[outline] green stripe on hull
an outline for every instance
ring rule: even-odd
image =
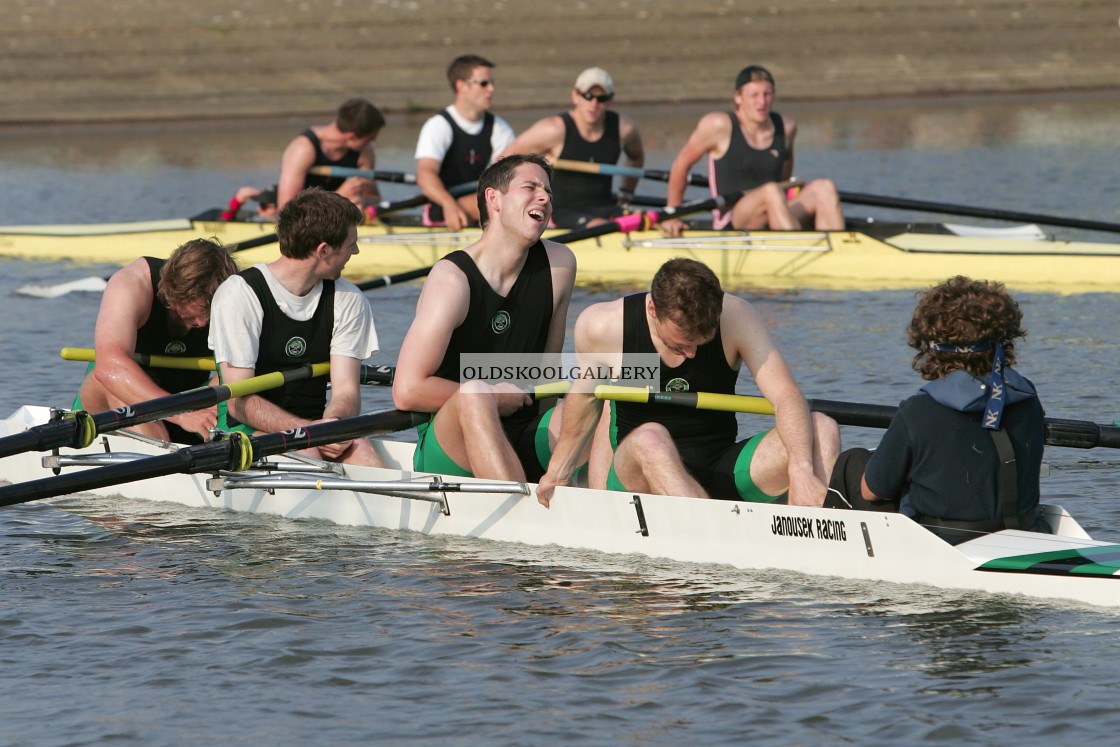
[[[1120,579],[1120,545],[1101,546],[1021,555],[994,559],[980,566],[979,570],[1046,574],[1109,577]]]

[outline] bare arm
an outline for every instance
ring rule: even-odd
[[[602,413],[602,402],[593,395],[594,381],[576,380],[570,393],[564,397],[560,436],[554,448],[546,473],[540,481],[537,493],[539,502],[547,508],[556,486],[569,484]],[[617,364],[622,345],[622,323],[621,300],[591,305],[577,319],[574,332],[574,339],[578,362],[581,367]]]
[[[576,260],[574,254],[567,246],[546,240],[544,241],[551,269],[553,292],[553,312],[546,347],[547,353],[558,353],[562,350],[566,331],[568,309],[571,301],[576,276]]]
[[[441,162],[433,159],[422,158],[417,160],[417,184],[425,196],[434,204],[438,205],[442,208],[447,226],[450,230],[457,231],[469,224],[469,218],[458,202],[456,198],[450,194],[439,175]]]
[[[285,150],[281,162],[280,177],[277,190],[277,207],[281,208],[299,192],[304,188],[308,172],[314,162],[314,148],[308,138],[301,135],[291,141]]]
[[[730,137],[730,122],[726,115],[717,112],[707,114],[702,118],[684,146],[674,160],[670,170],[667,192],[667,206],[675,206],[681,204],[686,189],[689,170],[702,158],[709,154],[726,148],[726,143]],[[672,218],[660,223],[662,231],[670,236],[679,236],[684,224],[678,219]]]
[[[811,505],[818,506],[826,493],[827,487],[814,470],[814,433],[808,405],[789,368],[770,336],[764,321],[754,308],[735,296],[725,295],[721,327],[725,335],[730,334],[730,342],[751,372],[763,396],[773,405],[775,412],[775,428],[787,453],[790,503],[796,505]]]
[[[632,118],[620,114],[620,135],[624,157],[624,165],[635,168],[642,168],[645,163],[645,156],[640,134],[637,124]],[[632,194],[636,189],[639,181],[638,177],[623,177],[620,181],[620,191]]]
[[[145,260],[141,258],[114,274],[109,280],[103,295],[95,327],[94,339],[97,361],[93,376],[106,392],[120,402],[132,403],[164,396],[169,393],[159,387],[130,356],[135,353],[138,330],[148,319],[154,298],[149,269]]]
[[[331,355],[330,360],[331,395],[323,414],[323,420],[348,418],[359,414],[361,404],[360,381],[360,371],[361,361],[352,357],[340,355]],[[347,440],[319,446],[321,454],[330,459],[338,459],[350,447],[351,441]]]
[[[361,177],[349,177],[339,187],[337,192],[364,209],[368,206],[376,207],[381,198],[376,180]],[[371,171],[375,169],[375,152],[371,143],[367,143],[359,153],[357,168],[365,169]]]
[[[557,159],[562,151],[565,135],[565,131],[562,118],[558,116],[550,116],[537,121],[528,129],[520,135],[503,151],[500,157],[513,154],[535,154],[547,157],[551,161]]]
[[[787,117],[783,117],[785,129],[787,153],[787,157],[782,169],[782,181],[791,179],[793,175],[794,165],[794,142],[797,132],[797,124],[794,119]]]
[[[445,354],[453,332],[465,320],[469,305],[469,288],[466,278],[459,269],[449,262],[438,262],[425,282],[418,301],[415,317],[404,339],[398,359],[396,375],[392,390],[394,403],[399,409],[422,412],[436,412],[456,391],[459,385],[454,381],[434,376]]]
[[[313,421],[298,417],[258,395],[249,395],[228,400],[227,406],[230,413],[238,420],[262,432],[274,432],[309,424]],[[219,363],[223,383],[229,384],[248,379],[255,375],[255,368],[235,367],[223,361]]]

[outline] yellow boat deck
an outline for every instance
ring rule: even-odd
[[[956,274],[1004,282],[1014,290],[1066,293],[1120,292],[1120,245],[1113,244],[917,233],[902,233],[880,240],[859,232],[738,232],[692,231],[683,239],[667,240],[654,230],[626,235],[617,233],[571,243],[579,264],[578,281],[584,285],[641,287],[648,283],[657,267],[671,257],[688,256],[712,266],[728,289],[746,288],[864,290],[922,288]],[[197,237],[216,238],[227,245],[273,233],[273,224],[180,219],[120,224],[6,227],[0,230],[0,256],[42,261],[59,260],[123,265],[141,255],[166,256],[181,243]],[[450,232],[417,227],[373,226],[360,229],[360,252],[348,265],[347,276],[356,280],[402,272],[434,264],[440,257],[477,239],[478,231]],[[278,250],[275,243],[236,253],[241,266],[272,260]]]

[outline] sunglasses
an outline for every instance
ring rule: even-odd
[[[473,84],[477,85],[482,88],[491,87],[495,82],[491,79],[479,80],[469,79],[464,80],[469,84]]]
[[[606,103],[613,100],[613,94],[609,94],[595,95],[589,92],[579,92],[579,95],[588,101],[596,101],[599,103]]]

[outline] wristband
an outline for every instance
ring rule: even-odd
[[[227,210],[223,211],[220,218],[224,221],[231,221],[235,219],[238,211],[243,204],[235,195],[230,201]]]

